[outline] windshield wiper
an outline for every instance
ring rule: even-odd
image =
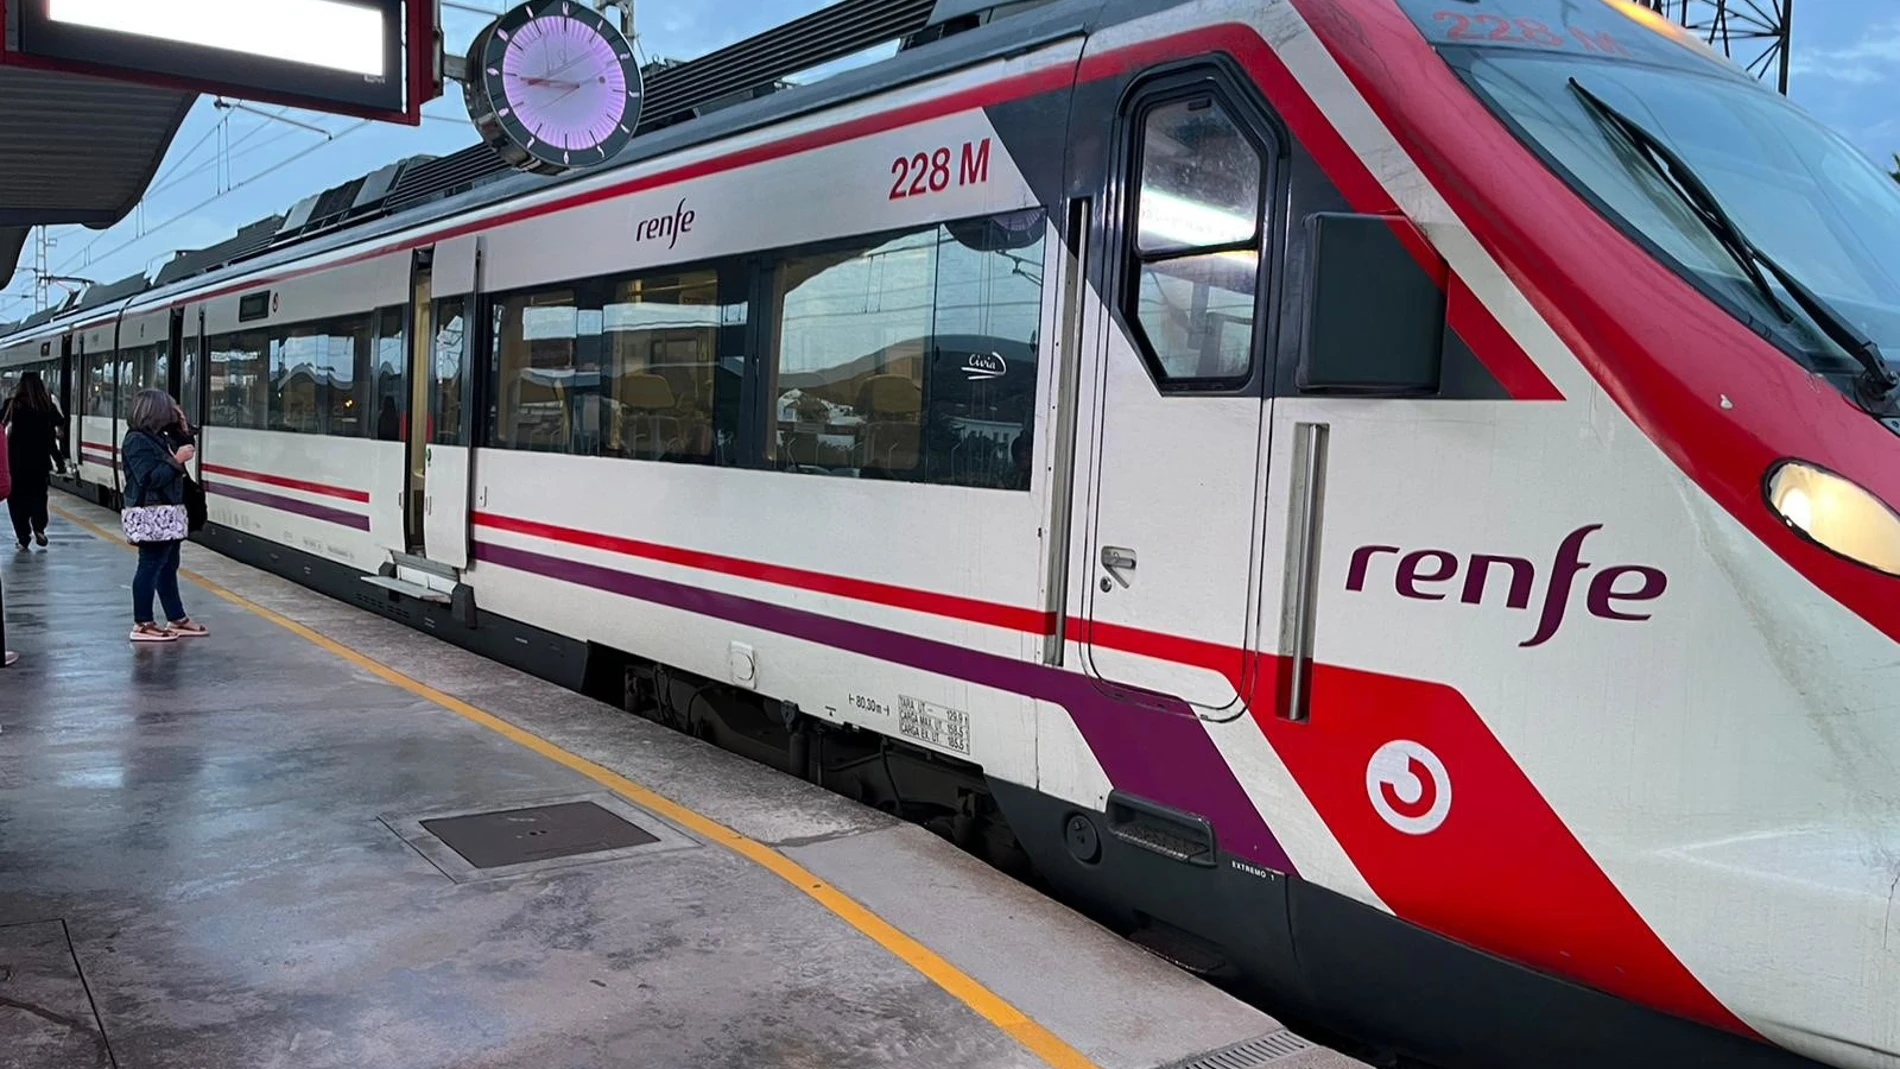
[[[1856,381],[1856,401],[1876,416],[1888,414],[1900,385],[1876,343],[1841,313],[1750,241],[1699,175],[1659,137],[1588,90],[1574,77],[1568,85],[1591,111],[1634,143],[1643,159],[1684,202],[1739,265],[1770,307],[1790,322],[1793,318],[1760,269],[1766,267],[1828,338],[1864,368]]]

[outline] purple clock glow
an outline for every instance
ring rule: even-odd
[[[536,139],[563,149],[593,149],[613,134],[625,111],[627,86],[623,69],[611,45],[586,24],[573,18],[554,16],[531,20],[510,39],[501,65],[507,99],[517,118]]]

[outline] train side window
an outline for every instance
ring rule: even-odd
[[[202,369],[200,354],[200,339],[194,334],[187,334],[182,341],[181,350],[180,401],[190,425],[197,428],[201,422],[200,388]]]
[[[399,307],[383,308],[377,313],[374,340],[371,392],[375,407],[373,422],[366,423],[366,428],[376,440],[390,442],[403,441],[407,399],[407,353],[405,343],[405,310]]]
[[[1217,98],[1203,94],[1154,104],[1139,114],[1138,187],[1134,209],[1134,238],[1130,243],[1129,311],[1152,369],[1165,386],[1206,386],[1242,384],[1253,368],[1255,310],[1265,223],[1266,158]]]
[[[605,385],[603,454],[617,457],[695,463],[712,463],[722,432],[731,433],[717,424],[719,393],[739,389],[736,374],[721,367],[720,354],[723,318],[718,271],[708,269],[668,275],[647,276],[616,283],[602,313]]]
[[[87,394],[82,414],[91,417],[112,418],[115,413],[113,366],[110,353],[88,354],[85,359],[87,384]]]
[[[582,377],[577,368],[581,313],[575,290],[566,288],[509,295],[491,305],[491,391],[489,440],[497,447],[542,452],[567,453],[576,439],[576,423],[585,406],[580,403]]]
[[[367,416],[371,338],[371,319],[367,316],[353,316],[328,323],[326,330],[324,361],[319,374],[326,384],[324,433],[332,436],[361,437]]]
[[[1046,220],[1039,210],[1004,217],[982,218],[796,253],[778,260],[773,281],[777,352],[768,366],[766,459],[778,469],[861,478],[1022,490],[1029,488],[1042,294],[1042,250]]]
[[[466,394],[467,351],[469,323],[463,297],[437,301],[434,319],[436,330],[430,372],[432,378],[429,440],[434,444],[454,446],[466,444],[464,433],[464,398]]]
[[[268,424],[270,383],[268,360],[269,338],[260,330],[213,337],[208,343],[209,423],[216,426],[262,430]]]

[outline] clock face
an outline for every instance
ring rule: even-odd
[[[477,38],[470,52],[469,108],[486,135],[529,170],[553,171],[599,163],[618,153],[631,139],[637,125],[642,94],[639,67],[623,34],[589,6],[569,0],[545,0],[514,8]]]

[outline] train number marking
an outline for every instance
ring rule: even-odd
[[[968,712],[951,709],[908,696],[899,696],[898,727],[901,734],[932,746],[966,754],[971,754]]]
[[[1629,50],[1611,33],[1585,30],[1579,27],[1568,27],[1568,36],[1540,20],[1527,18],[1509,19],[1497,15],[1439,11],[1434,13],[1434,21],[1452,23],[1445,37],[1452,41],[1477,41],[1535,45],[1550,48],[1578,47],[1588,52],[1620,56],[1630,56]]]
[[[992,139],[986,137],[979,142],[964,142],[959,153],[948,146],[899,157],[891,163],[890,172],[895,178],[888,198],[893,201],[944,192],[951,188],[986,184],[989,179]]]
[[[1447,820],[1452,804],[1452,783],[1444,764],[1429,748],[1410,740],[1398,740],[1387,744],[1374,753],[1367,767],[1366,782],[1369,799],[1374,809],[1387,824],[1403,834],[1421,836],[1435,832]]]

